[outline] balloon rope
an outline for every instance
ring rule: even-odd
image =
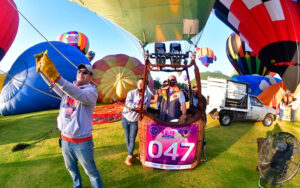
[[[61,100],[61,98],[50,94],[36,88],[30,85],[25,83],[24,81],[24,83],[21,81],[12,76],[8,73],[4,71],[0,70],[0,72],[1,72],[5,74],[10,77],[10,78],[15,80],[21,83],[22,83],[28,87],[29,87],[37,91],[38,92],[42,93],[51,97]]]
[[[73,63],[65,56],[48,40],[33,24],[18,10],[10,0],[8,0],[12,7],[27,21],[33,29],[41,35],[55,50],[61,55],[72,65],[76,68],[78,67]]]
[[[29,20],[18,10],[10,0],[8,0],[8,1],[15,10],[27,21],[32,28],[42,36],[42,38],[44,38],[56,51],[65,59],[74,67],[77,69],[77,66],[62,53],[44,36]],[[98,87],[98,84],[93,80],[92,79],[93,84],[97,87]]]

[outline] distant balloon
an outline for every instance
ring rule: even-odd
[[[123,102],[126,98],[127,92],[136,88],[137,86],[137,82],[139,78],[143,78],[144,66],[138,59],[122,54],[118,54],[116,55],[112,55],[106,56],[100,60],[96,61],[93,65],[94,73],[94,80],[98,85],[97,89],[98,91],[98,102],[105,103],[112,103],[113,101],[112,97],[113,97]]]
[[[74,31],[70,31],[62,34],[57,38],[57,41],[60,41],[71,45],[76,47],[85,55],[87,54],[89,47],[89,41],[87,37],[87,36],[80,32]]]
[[[13,6],[17,7],[16,6],[13,0],[7,1],[9,0],[0,0],[0,49],[0,62],[10,47],[14,40],[17,33],[18,28],[19,24],[19,17],[18,13],[14,8]],[[13,5],[10,4],[11,1]]]
[[[59,73],[66,79],[71,82],[75,80],[76,78],[77,69],[74,67],[64,58],[47,42],[42,42],[28,49],[19,56],[10,69],[4,83],[0,96],[0,111],[1,115],[5,115],[20,114],[51,109],[58,108],[61,102],[59,99],[52,97],[46,94],[57,96],[54,92],[50,92],[50,89],[38,72],[37,74],[34,55],[42,52],[48,49],[48,54],[55,65]],[[65,43],[53,41],[51,43],[71,61],[77,66],[81,63],[90,64],[87,58],[77,49]]]
[[[248,43],[251,48],[261,61],[267,68],[270,71],[276,72],[281,76],[287,87],[290,91],[294,91],[300,81],[298,77],[300,73],[300,53],[299,49],[300,45],[300,18],[299,14],[300,10],[300,4],[299,0],[229,0],[216,0],[215,2],[214,9],[215,15],[235,32],[239,34],[246,43]]]
[[[216,61],[216,56],[214,54],[213,50],[209,48],[205,47],[201,48],[197,48],[197,55],[199,59],[202,63],[202,65],[206,66],[207,67],[211,64],[212,64],[215,59]]]
[[[240,36],[235,33],[232,33],[228,38],[226,44],[226,52],[229,60],[237,72],[241,75],[257,74],[263,76],[267,74],[267,69],[261,62],[257,56],[252,51],[245,42],[241,40]]]
[[[249,92],[252,95],[258,96],[261,92],[265,90],[272,85],[277,83],[281,81],[280,79],[267,77],[263,76],[255,75],[240,75],[232,78],[233,81],[237,81],[246,83],[248,84]]]
[[[93,60],[95,56],[95,52],[93,51],[89,51],[86,55],[86,57],[90,60],[88,61],[92,61]]]

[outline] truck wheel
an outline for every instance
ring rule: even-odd
[[[273,122],[273,116],[271,114],[267,114],[264,119],[263,121],[263,125],[267,127],[271,126]]]
[[[231,116],[227,113],[223,113],[225,114],[221,114],[219,118],[219,121],[222,126],[229,126],[230,125],[232,120]]]

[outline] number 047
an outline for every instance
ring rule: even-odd
[[[178,147],[178,143],[176,142],[175,142],[168,148],[163,152],[163,147],[161,142],[154,140],[149,143],[148,152],[148,154],[153,158],[159,158],[163,155],[166,156],[171,157],[172,160],[176,160],[176,159],[179,155],[177,152]],[[195,145],[195,143],[184,143],[184,142],[180,144],[180,147],[189,147],[185,154],[184,155],[180,160],[181,161],[185,161],[188,157],[193,149]],[[153,146],[156,145],[157,147],[157,152],[155,155],[153,152]]]

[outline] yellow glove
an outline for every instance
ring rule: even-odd
[[[41,72],[53,82],[57,82],[60,77],[60,75],[57,71],[55,66],[47,54],[47,49],[46,51],[38,54],[34,55],[36,59],[36,72]]]
[[[178,123],[180,124],[184,124],[185,123],[187,118],[186,114],[182,114],[179,119]]]

